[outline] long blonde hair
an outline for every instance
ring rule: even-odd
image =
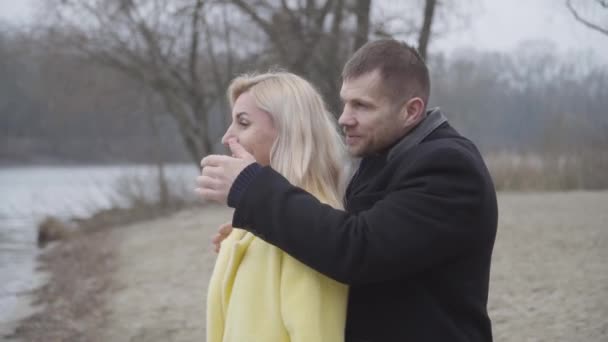
[[[345,148],[337,128],[335,119],[327,109],[322,97],[308,81],[294,74],[286,72],[271,72],[262,74],[245,74],[234,79],[230,85],[227,93],[231,106],[242,93],[250,92],[258,107],[271,115],[278,133],[270,154],[270,166],[289,180],[291,184],[302,188],[316,196],[322,201],[335,207],[341,207],[348,161],[346,157]]]

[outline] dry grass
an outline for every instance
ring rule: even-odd
[[[608,189],[608,151],[596,151],[567,156],[537,155],[529,154],[525,155],[508,153],[488,154],[485,158],[498,190],[545,191],[584,189],[588,190],[595,189]]]
[[[200,206],[200,202],[195,196],[191,186],[193,179],[175,179],[170,181],[162,175],[146,175],[126,174],[116,180],[111,193],[107,194],[113,204],[110,208],[98,210],[90,216],[85,218],[73,218],[72,221],[77,224],[80,230],[94,230],[127,225],[133,223],[152,220],[161,217],[189,208]]]

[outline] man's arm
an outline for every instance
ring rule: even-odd
[[[311,267],[343,283],[352,284],[383,281],[421,271],[481,244],[491,237],[491,232],[480,232],[479,211],[484,182],[471,157],[464,152],[453,148],[443,148],[427,154],[414,161],[409,171],[401,180],[398,187],[380,199],[368,210],[355,214],[350,214],[321,203],[312,195],[292,185],[282,176],[268,167],[261,169],[249,183],[238,199],[233,219],[233,225],[250,231]]]

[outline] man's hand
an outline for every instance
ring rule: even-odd
[[[212,242],[214,246],[215,253],[219,253],[221,242],[226,239],[233,229],[232,224],[231,222],[226,222],[219,227],[217,234],[213,237]]]
[[[230,140],[229,145],[233,157],[221,155],[210,155],[202,159],[201,164],[202,169],[201,176],[197,177],[198,188],[196,188],[197,193],[207,200],[214,201],[223,204],[227,204],[227,198],[233,183],[237,177],[246,167],[255,162],[255,158],[249,153],[235,140]]]

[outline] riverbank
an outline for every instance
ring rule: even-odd
[[[159,201],[159,190],[158,169],[149,165],[82,165],[78,166],[48,165],[32,167],[22,166],[0,168],[0,339],[13,331],[16,322],[36,310],[30,306],[32,291],[46,282],[45,273],[34,271],[38,266],[37,227],[48,215],[74,226],[85,226],[89,232],[92,226],[123,226],[127,222],[153,218],[157,214],[161,214],[161,210],[146,208],[151,204],[174,210],[175,206],[186,205],[195,200],[190,184],[200,171],[189,164],[171,165],[165,168],[167,201]],[[126,211],[119,208],[131,208]],[[145,209],[140,213],[139,208]]]
[[[15,332],[8,338],[15,338],[19,341],[93,341],[105,327],[105,319],[110,313],[106,311],[105,303],[111,294],[110,285],[118,265],[115,250],[116,244],[112,242],[114,234],[110,228],[104,230],[92,231],[72,236],[68,240],[53,244],[39,255],[39,270],[50,274],[50,278],[45,285],[33,292],[34,304],[43,308],[20,323]]]
[[[216,257],[209,242],[218,225],[231,218],[231,211],[222,207],[210,206],[185,210],[171,216],[110,229],[101,230],[93,235],[71,240],[48,253],[49,270],[53,274],[50,283],[56,290],[40,291],[37,295],[46,305],[44,311],[23,322],[17,336],[26,341],[185,341],[204,340],[206,286]],[[546,340],[551,341],[599,341],[608,338],[608,322],[604,319],[608,314],[608,273],[605,266],[608,257],[608,192],[569,192],[565,193],[501,193],[499,197],[500,212],[499,229],[494,253],[489,307],[496,341]]]

